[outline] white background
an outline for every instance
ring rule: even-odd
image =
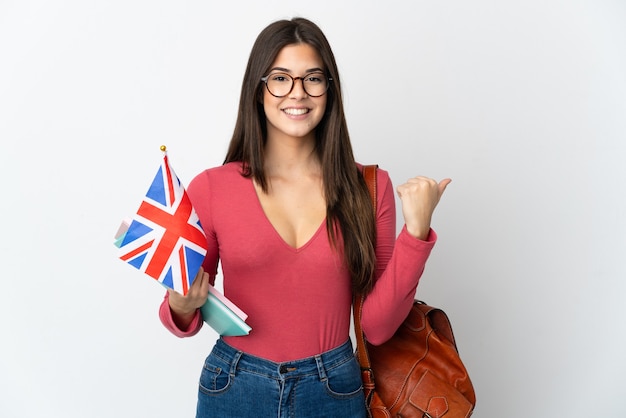
[[[217,337],[207,327],[195,338],[178,340],[160,325],[156,311],[164,292],[160,286],[116,258],[113,236],[121,220],[135,211],[161,160],[160,144],[167,144],[172,165],[184,184],[205,167],[221,164],[234,125],[240,85],[250,49],[259,31],[273,20],[301,15],[318,22],[333,46],[342,77],[349,125],[357,160],[387,168],[396,186],[414,174],[453,179],[435,215],[434,226],[440,237],[419,288],[418,297],[447,310],[477,393],[476,418],[626,416],[625,192],[626,120],[626,4],[619,0],[435,1],[250,1],[234,2],[190,1],[0,0],[0,127],[2,300],[0,304],[0,417],[193,417],[200,365]]]

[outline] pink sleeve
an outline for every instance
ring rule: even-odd
[[[377,238],[376,251],[377,261],[376,276],[377,280],[373,290],[366,299],[363,306],[362,321],[363,330],[369,342],[376,345],[381,344],[388,340],[395,332],[407,315],[414,301],[416,289],[428,258],[437,238],[435,232],[431,229],[428,238],[423,241],[415,238],[409,234],[404,225],[396,239],[396,220],[395,195],[391,181],[386,171],[378,169],[378,186],[377,213],[376,223],[377,227]]]
[[[178,328],[173,319],[169,305],[169,294],[167,291],[159,309],[159,316],[161,321],[166,328],[176,336],[181,338],[186,337],[190,337],[198,333],[203,324],[203,320],[200,311],[197,310],[193,319],[188,328],[184,330]]]

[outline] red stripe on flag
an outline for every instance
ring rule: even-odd
[[[169,206],[173,206],[175,202],[175,196],[174,191],[173,180],[170,168],[167,157],[167,155],[164,156],[165,161],[166,175],[168,187],[170,199]]]
[[[182,245],[179,249],[179,255],[180,267],[182,278],[183,295],[186,295],[188,291],[189,286],[188,285],[189,281],[187,275],[186,263],[184,251],[184,247],[183,249]]]
[[[151,247],[151,246],[154,242],[154,240],[152,240],[147,243],[141,246],[132,251],[121,256],[119,257],[124,261],[126,261],[132,258],[136,255],[146,250]]]

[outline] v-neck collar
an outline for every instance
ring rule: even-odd
[[[313,234],[299,247],[295,247],[289,244],[278,231],[267,215],[262,205],[252,178],[250,178],[249,185],[258,209],[268,226],[273,232],[278,240],[287,248],[293,252],[297,253],[302,251],[311,245],[325,228],[326,224],[326,217],[324,217],[321,223]]]

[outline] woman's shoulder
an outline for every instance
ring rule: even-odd
[[[242,165],[238,162],[235,162],[208,168],[202,171],[195,176],[190,183],[190,188],[202,188],[209,187],[213,188],[228,187],[232,187],[240,182],[244,182],[249,179],[245,178],[242,174]]]
[[[212,167],[205,169],[196,175],[192,181],[201,180],[218,180],[229,179],[233,178],[242,177],[242,164],[238,162],[232,162],[223,165],[217,166]]]

